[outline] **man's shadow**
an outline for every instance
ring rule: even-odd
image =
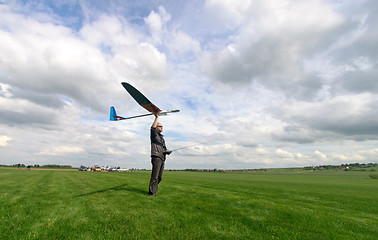
[[[123,184],[121,185],[109,188],[107,188],[95,191],[82,194],[74,196],[77,197],[81,197],[90,195],[97,194],[110,191],[127,191],[134,192],[139,194],[148,195],[148,192],[137,188],[131,187],[127,187],[126,188],[127,184]]]

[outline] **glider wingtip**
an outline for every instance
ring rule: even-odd
[[[121,82],[121,83],[125,88],[125,86],[129,86],[130,84],[126,82]]]

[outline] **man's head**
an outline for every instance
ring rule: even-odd
[[[160,133],[163,132],[163,125],[162,124],[158,122],[156,128],[158,130],[156,131]]]

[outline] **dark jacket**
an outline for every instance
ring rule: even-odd
[[[151,145],[151,157],[158,157],[165,161],[166,157],[166,155],[164,154],[164,150],[165,152],[167,148],[166,149],[165,141],[162,134],[158,133],[156,129],[157,128],[151,127],[150,133]]]

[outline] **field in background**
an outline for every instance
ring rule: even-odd
[[[54,171],[35,171],[11,169],[0,169],[0,239],[189,239],[375,239],[378,234],[378,180],[368,177],[369,172],[351,171],[303,171],[299,169],[274,170],[258,173],[180,172],[166,171],[159,187],[158,197],[152,197],[147,194],[150,171],[140,171],[125,173]]]

